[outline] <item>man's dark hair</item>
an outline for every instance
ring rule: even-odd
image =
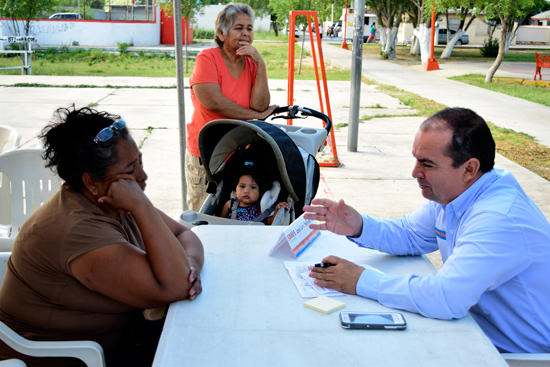
[[[457,168],[469,159],[474,158],[478,159],[480,163],[480,171],[484,173],[489,171],[494,167],[495,151],[495,143],[490,130],[484,119],[471,110],[464,108],[446,108],[433,115],[423,122],[420,127],[420,131],[426,131],[438,128],[447,128],[453,131],[453,135],[450,142],[445,150],[445,154],[453,160],[453,167]]]

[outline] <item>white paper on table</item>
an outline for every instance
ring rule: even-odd
[[[300,274],[304,272],[309,272],[309,267],[312,265],[311,262],[284,261],[285,268],[287,269],[291,278],[300,294],[304,298],[310,298],[317,297],[321,294],[315,290]],[[334,293],[330,294],[322,294],[328,296],[335,296],[344,295],[343,293],[331,290]]]
[[[341,296],[346,294],[327,288],[321,287],[313,283],[314,279],[309,276],[310,268],[313,264],[310,262],[284,261],[284,264],[296,287],[302,297],[307,298],[317,297],[321,295],[326,296]],[[381,271],[367,264],[358,264],[361,266],[382,273]]]

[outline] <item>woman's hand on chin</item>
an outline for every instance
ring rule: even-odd
[[[140,185],[135,180],[122,178],[112,183],[109,188],[107,195],[99,198],[98,202],[102,204],[106,204],[116,209],[118,209],[119,213],[126,213],[131,212],[143,204],[147,205],[151,204]]]

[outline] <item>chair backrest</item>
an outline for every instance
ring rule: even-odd
[[[98,343],[91,341],[31,341],[20,336],[7,326],[7,325],[0,321],[0,339],[10,347],[23,354],[38,357],[69,357],[81,359],[88,367],[105,367],[105,361],[102,347]],[[0,286],[3,281],[7,267],[7,262],[12,252],[0,252]],[[23,362],[15,360],[10,360],[10,363],[4,363],[0,362],[0,366],[26,366]]]
[[[12,250],[9,244],[13,245],[15,237],[19,231],[21,226],[30,215],[57,192],[61,185],[62,180],[49,169],[45,167],[45,162],[42,158],[43,151],[42,147],[37,149],[18,149],[0,155],[0,171],[10,179],[9,194],[0,194],[0,205],[4,208],[11,208],[11,215],[9,223],[1,223],[8,226],[7,232],[10,239],[6,240],[5,236],[0,236],[0,251]],[[2,192],[6,192],[7,187],[2,186]],[[6,241],[9,241],[8,246],[4,246]],[[3,203],[9,200],[12,202]]]
[[[0,153],[4,153],[11,150],[17,149],[21,140],[21,135],[16,129],[6,125],[0,125]]]
[[[0,285],[2,284],[5,274],[7,267],[8,260],[11,254],[11,252],[0,252]]]
[[[16,149],[17,149],[21,140],[21,134],[15,129],[6,125],[0,125],[0,154]],[[11,214],[9,208],[6,203],[11,202],[11,196],[9,186],[9,179],[0,172],[0,205],[0,216],[0,223],[9,223]]]

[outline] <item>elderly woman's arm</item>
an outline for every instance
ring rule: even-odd
[[[192,86],[195,95],[199,102],[207,109],[229,118],[246,120],[263,119],[271,114],[278,106],[274,105],[269,106],[261,112],[241,106],[223,95],[219,84],[213,83],[200,83]]]
[[[238,43],[242,46],[236,51],[237,55],[248,57],[257,65],[257,68],[255,82],[251,95],[250,104],[251,109],[258,111],[263,111],[269,107],[270,98],[270,94],[268,86],[267,73],[265,62],[258,51],[249,43],[245,41],[241,41]]]
[[[96,249],[79,256],[69,264],[73,275],[87,287],[106,296],[137,308],[152,308],[189,297],[194,283],[192,273],[200,271],[203,260],[203,252],[201,243],[191,231],[183,230],[179,233],[173,223],[167,224],[166,217],[155,208],[135,181],[129,180],[119,180],[111,184],[108,197],[100,198],[115,207],[132,213],[140,230],[145,246],[146,252],[128,243],[117,243]]]

